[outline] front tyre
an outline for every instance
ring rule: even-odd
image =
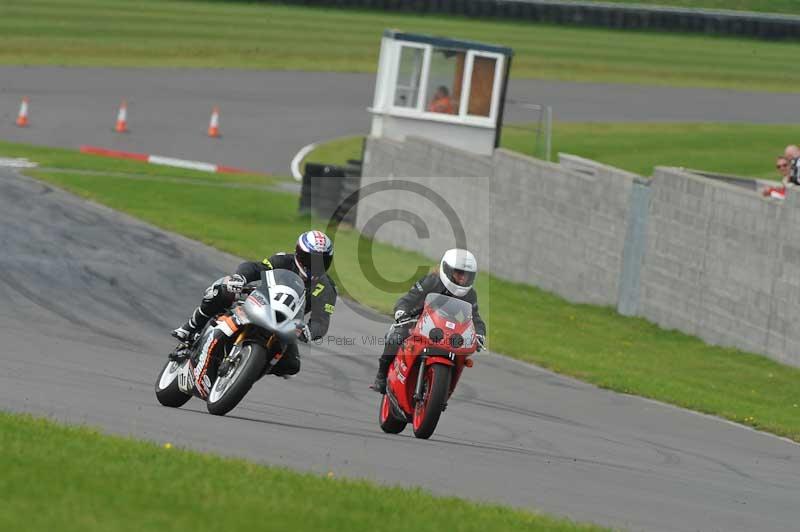
[[[424,368],[423,396],[421,400],[416,403],[412,421],[414,434],[417,438],[428,439],[433,433],[436,427],[449,393],[451,374],[450,366],[439,364],[432,364]]]
[[[187,361],[181,362],[168,360],[155,383],[155,390],[156,396],[160,404],[164,406],[177,408],[183,406],[192,396],[181,391],[178,385],[178,375],[183,365]]]
[[[397,434],[403,431],[407,424],[406,420],[401,420],[395,417],[392,411],[391,404],[387,394],[383,394],[382,397],[379,408],[379,423],[382,430],[386,433]]]
[[[237,406],[250,389],[255,381],[260,377],[267,362],[266,357],[266,350],[261,346],[254,343],[245,343],[230,365],[225,375],[216,377],[206,402],[209,413],[216,415],[224,415]]]

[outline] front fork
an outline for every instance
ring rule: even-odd
[[[243,343],[247,336],[247,327],[243,327],[236,338],[229,354],[222,359],[218,373],[220,375],[225,375],[241,350]],[[284,354],[280,351],[270,359],[262,374],[268,374],[281,359]],[[271,353],[275,347],[275,343],[279,341],[277,335],[272,334],[266,342],[267,353]]]
[[[265,370],[265,374],[271,372],[274,367],[281,359],[283,355],[283,351],[278,351],[269,361]],[[267,342],[266,346],[267,348],[267,353],[271,353],[274,347],[276,342],[278,342],[278,338],[276,334],[272,334],[272,335]]]
[[[413,398],[416,402],[423,400],[422,393],[424,382],[424,377],[427,368],[426,364],[427,356],[423,355],[420,358],[420,364]]]
[[[218,375],[225,376],[229,370],[235,358],[239,353],[244,340],[246,337],[247,327],[243,327],[237,336],[229,353],[223,357],[218,370]]]

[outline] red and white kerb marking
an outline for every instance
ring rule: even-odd
[[[156,155],[144,154],[107,149],[99,147],[85,145],[80,147],[80,152],[82,153],[115,158],[135,160],[147,163],[195,170],[214,173],[243,173],[267,175],[266,173],[233,167],[202,162],[174,158]]]

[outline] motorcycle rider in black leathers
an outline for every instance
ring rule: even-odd
[[[336,302],[337,294],[335,285],[326,273],[333,259],[333,243],[322,231],[309,231],[298,236],[294,254],[278,253],[260,262],[245,262],[239,265],[235,274],[218,279],[206,291],[200,306],[196,308],[186,323],[171,333],[181,342],[171,357],[178,358],[187,356],[198,334],[210,319],[229,307],[247,283],[259,280],[263,271],[274,269],[286,269],[298,274],[305,281],[307,294],[305,312],[310,314],[310,318],[305,326],[297,331],[298,337],[303,342],[320,339],[326,334]],[[283,356],[273,369],[272,373],[279,376],[294,375],[301,369],[297,344],[285,346]]]
[[[477,274],[477,263],[472,253],[463,249],[453,249],[446,251],[436,271],[424,277],[414,284],[408,293],[399,299],[394,308],[395,321],[386,337],[384,350],[379,360],[379,368],[372,389],[382,394],[386,393],[386,381],[389,368],[400,346],[409,335],[415,323],[407,321],[421,314],[426,296],[431,293],[442,294],[464,300],[472,305],[472,315],[477,338],[479,351],[484,348],[486,331],[486,326],[479,313],[478,308],[477,294],[473,288],[474,280]]]

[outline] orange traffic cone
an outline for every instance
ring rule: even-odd
[[[208,136],[214,138],[220,137],[219,126],[219,110],[217,106],[215,106],[212,111],[212,112],[208,129]]]
[[[29,100],[27,96],[22,98],[22,100],[16,122],[17,127],[26,127],[28,124],[28,106]]]
[[[119,133],[128,133],[127,122],[127,104],[125,100],[122,100],[119,108],[118,115],[115,128],[115,131]]]

